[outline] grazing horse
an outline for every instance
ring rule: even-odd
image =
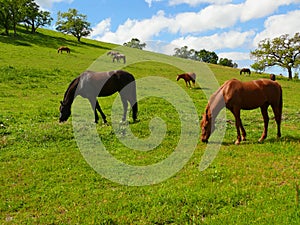
[[[124,65],[126,62],[126,56],[123,54],[117,53],[119,54],[115,54],[113,57],[113,61],[114,63],[116,59],[117,61],[118,62],[119,62],[121,58],[122,60],[123,58]]]
[[[240,76],[243,72],[245,74],[249,74],[249,77],[251,73],[250,69],[246,68],[242,68],[240,71]]]
[[[275,74],[270,74],[270,79],[274,81],[276,80]]]
[[[110,51],[106,54],[108,55],[115,56],[113,55],[119,54],[121,53],[118,53],[120,52]]]
[[[70,48],[69,48],[65,46],[62,46],[58,48],[58,54],[59,52],[62,53],[63,51],[67,51],[65,52],[70,53]]]
[[[182,78],[182,80],[183,78],[186,84],[187,89],[188,87],[188,83],[190,88],[191,88],[190,80],[191,81],[192,81],[194,88],[195,86],[196,74],[191,72],[187,72],[189,73],[185,73],[178,75],[177,74],[177,79],[176,79],[177,81]]]
[[[281,137],[280,127],[282,112],[282,90],[280,85],[276,81],[272,81],[268,79],[263,79],[246,82],[242,82],[235,79],[231,79],[223,84],[210,98],[208,105],[206,106],[205,113],[202,118],[201,124],[202,130],[201,138],[203,142],[207,142],[211,134],[214,130],[215,119],[223,107],[225,107],[231,111],[235,118],[235,124],[237,132],[237,139],[235,144],[239,144],[242,140],[246,140],[246,133],[240,117],[240,110],[251,110],[260,107],[264,122],[264,129],[261,137],[258,142],[262,142],[267,136],[268,124],[269,120],[268,111],[268,106],[271,105],[277,125],[277,138]],[[242,138],[240,134],[240,129],[242,133]]]
[[[100,112],[104,123],[107,123],[106,117],[101,108],[97,100],[97,97],[102,97],[109,96],[117,92],[120,94],[124,110],[123,115],[122,121],[126,121],[126,118],[128,103],[129,102],[132,108],[132,118],[135,123],[137,119],[138,106],[136,100],[136,85],[134,76],[126,71],[118,70],[119,71],[100,72],[86,71],[72,81],[66,91],[64,95],[64,99],[61,101],[59,122],[63,122],[67,120],[71,114],[71,106],[76,96],[79,95],[89,100],[94,111],[95,115],[95,123],[98,123],[99,118],[96,109]]]

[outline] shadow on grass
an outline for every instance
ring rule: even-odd
[[[10,34],[10,36],[0,35],[0,42],[17,46],[27,46],[29,47],[33,44],[37,45],[41,47],[45,47],[52,48],[56,49],[61,46],[87,46],[100,49],[109,50],[112,48],[105,47],[103,46],[85,42],[78,42],[74,36],[74,40],[69,40],[63,37],[53,36],[37,32],[33,34],[31,32],[27,31],[23,28],[18,28],[16,37],[12,35],[14,34]]]

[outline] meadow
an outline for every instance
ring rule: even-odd
[[[253,73],[249,76],[240,76],[238,69],[223,67],[217,65],[201,64],[164,55],[139,50],[122,48],[113,44],[84,39],[82,43],[78,43],[73,37],[42,29],[35,35],[28,34],[20,28],[19,35],[15,37],[0,36],[0,206],[0,224],[7,224],[300,224],[299,190],[300,180],[300,82],[282,77],[277,78],[283,89],[283,105],[282,138],[276,140],[276,127],[271,109],[269,109],[270,122],[268,138],[262,143],[257,143],[263,128],[263,122],[260,110],[242,111],[242,120],[247,132],[247,140],[238,146],[234,145],[236,134],[233,115],[226,111],[226,132],[218,153],[207,169],[200,171],[199,165],[208,144],[200,142],[199,137],[191,156],[179,171],[167,179],[147,185],[124,185],[106,178],[94,170],[89,164],[77,145],[71,116],[66,123],[59,124],[59,105],[70,82],[86,69],[104,70],[121,68],[133,74],[137,80],[149,77],[163,78],[170,84],[178,85],[191,100],[195,106],[197,119],[192,124],[198,126],[207,103],[207,97],[217,88],[210,83],[216,80],[220,84],[229,79],[234,78],[245,80],[268,78],[268,74],[259,74]],[[181,117],[167,100],[153,95],[139,100],[139,123],[132,123],[130,116],[128,128],[138,139],[147,139],[153,130],[151,119],[158,117],[164,121],[167,130],[160,144],[151,151],[132,150],[121,143],[119,136],[123,129],[114,129],[111,109],[118,94],[103,98],[99,98],[99,102],[111,125],[106,126],[101,123],[95,125],[91,122],[109,153],[115,158],[130,165],[145,166],[158,163],[170,156],[176,147],[181,134]],[[196,88],[190,89],[186,88],[183,80],[176,82],[176,75],[187,68],[194,69],[198,77]],[[125,51],[130,56],[125,64],[112,62],[106,53],[115,48]],[[57,54],[57,47],[65,45],[71,48],[71,54]],[[137,95],[148,88],[144,83]]]

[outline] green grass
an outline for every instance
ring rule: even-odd
[[[73,133],[72,118],[64,124],[58,124],[59,104],[69,83],[84,70],[91,67],[114,66],[105,54],[116,45],[84,39],[81,45],[72,37],[41,29],[37,35],[29,35],[21,30],[16,38],[0,36],[0,218],[0,224],[273,224],[300,224],[300,210],[296,200],[296,184],[300,184],[300,101],[299,82],[282,78],[278,80],[283,89],[284,101],[282,129],[282,139],[276,140],[276,126],[270,109],[269,136],[263,144],[257,143],[263,128],[263,121],[259,110],[242,111],[242,118],[247,134],[247,141],[238,146],[233,145],[236,135],[233,116],[227,111],[227,130],[220,150],[216,158],[206,170],[200,172],[198,167],[207,145],[198,141],[197,146],[190,160],[180,171],[170,178],[160,183],[146,186],[127,186],[110,181],[93,170],[82,155],[78,147]],[[97,125],[97,131],[103,143],[114,157],[132,165],[147,165],[159,162],[171,154],[178,141],[180,134],[180,125],[179,118],[171,104],[164,100],[156,97],[150,97],[139,101],[139,123],[129,125],[133,133],[140,138],[146,138],[150,135],[149,122],[154,117],[160,116],[167,125],[168,130],[161,144],[152,151],[145,152],[128,149],[116,137],[117,132],[110,126]],[[129,49],[132,53],[124,69],[134,74],[137,79],[149,76],[163,77],[175,82],[176,74],[182,71],[182,64],[195,65],[190,62],[162,55]],[[186,89],[183,80],[177,82],[193,100],[200,120],[207,101],[204,91],[214,92],[206,86],[207,80],[201,80],[206,70],[197,72],[201,88]],[[238,70],[214,65],[208,65],[220,84],[233,77],[243,80],[255,79],[268,76],[255,73],[249,77],[239,75]],[[98,100],[110,123],[111,107],[117,94]],[[71,54],[57,54],[57,48],[61,45],[68,45],[71,49]],[[99,57],[105,64],[91,65]],[[134,57],[138,57],[141,61],[131,64]],[[116,67],[124,66],[116,63]]]

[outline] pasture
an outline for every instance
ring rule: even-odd
[[[207,96],[216,90],[210,83],[211,73],[220,84],[229,79],[236,78],[244,81],[261,78],[270,78],[266,75],[253,73],[249,76],[239,75],[239,70],[215,65],[201,65],[201,71],[195,71],[197,75],[196,89],[186,88],[183,80],[176,81],[177,74],[184,73],[182,69],[190,65],[191,70],[198,68],[199,64],[159,54],[138,50],[120,48],[127,53],[126,64],[113,62],[106,53],[120,46],[85,39],[79,44],[74,38],[51,31],[41,29],[38,34],[32,35],[20,30],[18,37],[8,37],[0,36],[0,199],[0,224],[7,224],[300,224],[299,191],[297,187],[300,183],[300,82],[277,78],[283,89],[283,105],[282,136],[280,140],[276,140],[276,125],[270,108],[269,137],[262,143],[257,143],[263,129],[263,120],[259,109],[241,112],[241,118],[247,133],[247,141],[235,146],[236,133],[233,115],[226,110],[226,132],[218,153],[207,169],[200,171],[199,166],[207,145],[201,142],[199,137],[192,155],[181,170],[169,178],[151,185],[137,186],[123,185],[105,178],[94,170],[84,158],[75,140],[71,117],[66,123],[59,124],[59,105],[70,82],[87,68],[98,70],[123,69],[131,73],[138,79],[153,77],[167,79],[167,83],[177,85],[191,98],[195,106],[198,119],[191,123],[198,125],[208,100]],[[156,96],[150,96],[139,101],[138,123],[131,123],[131,118],[128,126],[136,137],[144,139],[151,135],[151,119],[159,116],[164,122],[167,130],[161,144],[150,151],[139,151],[128,148],[121,143],[117,135],[123,130],[100,124],[96,125],[97,133],[111,155],[123,162],[131,165],[140,166],[155,164],[167,158],[173,151],[177,144],[181,134],[180,117],[170,102]],[[118,94],[98,99],[102,109],[111,123],[111,108]],[[71,50],[70,54],[57,52],[58,46],[68,46]],[[165,85],[166,90],[171,87]]]

